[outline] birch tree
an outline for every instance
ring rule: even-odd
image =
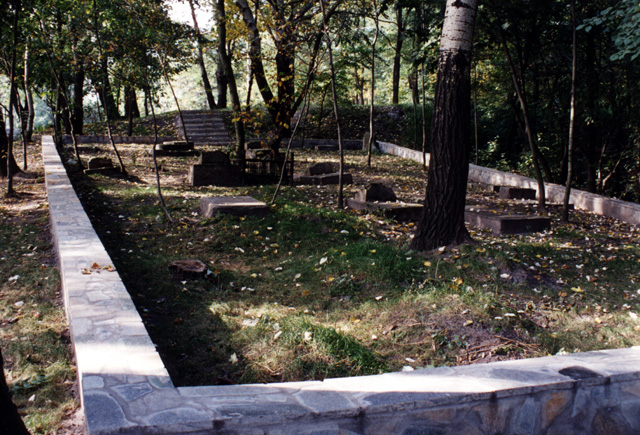
[[[424,208],[411,247],[419,251],[429,251],[444,245],[459,244],[472,240],[464,224],[464,211],[469,164],[470,134],[470,75],[474,29],[478,3],[477,0],[447,0],[439,53],[437,77],[431,132],[431,152]]]

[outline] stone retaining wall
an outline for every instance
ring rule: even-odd
[[[640,434],[640,347],[478,365],[429,369],[354,378],[330,379],[321,381],[259,385],[174,387],[132,301],[116,271],[91,268],[95,264],[109,267],[111,261],[92,227],[68,179],[51,137],[43,137],[42,144],[52,232],[57,247],[64,300],[76,359],[80,394],[89,435],[126,434],[322,435],[457,434],[515,433],[526,434]]]
[[[576,208],[593,212],[597,214],[617,219],[635,225],[640,225],[640,204],[633,203],[610,198],[576,189],[572,189],[570,201]],[[479,182],[489,184],[520,187],[538,190],[537,181],[523,176],[474,165],[470,165],[469,174],[469,181]],[[388,143],[379,143],[379,148],[385,153],[396,155],[422,163],[422,153],[420,152]],[[564,186],[545,182],[546,196],[548,201],[554,203],[562,203],[565,190]],[[427,165],[430,159],[427,154]]]

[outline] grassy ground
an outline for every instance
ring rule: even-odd
[[[143,146],[120,147],[132,177],[125,179],[76,175],[75,185],[177,385],[288,381],[371,374],[392,370],[480,362],[635,345],[639,344],[640,234],[637,228],[582,212],[574,212],[572,224],[561,224],[554,209],[548,210],[553,220],[551,231],[523,236],[496,236],[483,231],[472,231],[477,244],[422,255],[407,249],[414,227],[375,216],[335,209],[336,187],[286,187],[271,209],[270,216],[263,219],[227,217],[203,219],[197,213],[200,196],[246,194],[269,202],[275,186],[251,186],[240,188],[193,188],[184,183],[190,158],[162,158],[164,192],[175,223],[170,224],[158,206],[150,161]],[[365,167],[365,156],[356,152],[346,155],[357,185],[380,180],[392,186],[401,200],[414,201],[422,196],[424,175],[419,165],[389,156],[376,156],[372,170]],[[177,259],[198,259],[206,263],[211,271],[207,278],[188,280],[172,276],[167,264]],[[524,210],[530,205],[502,200],[472,191],[467,202]],[[335,160],[335,155],[305,151],[296,153],[298,172],[314,161]],[[347,188],[347,197],[357,188]]]
[[[14,401],[19,408],[25,422],[33,434],[56,434],[66,424],[62,422],[75,412],[78,407],[72,392],[75,375],[72,358],[69,351],[68,331],[60,296],[60,286],[53,247],[50,239],[46,195],[38,150],[34,150],[34,158],[29,163],[30,172],[36,177],[28,179],[16,179],[15,184],[18,196],[14,198],[1,198],[0,203],[0,301],[0,343],[5,361],[5,371]],[[1,184],[2,196],[6,191],[6,181]]]

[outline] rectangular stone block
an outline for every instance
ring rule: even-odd
[[[188,151],[194,149],[194,142],[178,141],[171,141],[169,142],[165,142],[159,145],[158,148],[163,151]]]
[[[465,222],[475,227],[488,229],[497,234],[512,234],[529,233],[543,231],[550,227],[550,218],[541,216],[515,215],[501,215],[489,210],[471,210],[467,209],[465,212]]]
[[[510,186],[500,186],[499,193],[499,197],[505,199],[536,199],[536,189],[514,187]]]
[[[236,216],[247,216],[264,217],[268,215],[269,211],[265,203],[257,200],[249,196],[225,196],[221,197],[205,197],[200,199],[200,214],[205,218],[209,218],[221,214],[228,214]]]
[[[346,201],[347,206],[355,210],[374,211],[378,211],[388,218],[403,222],[410,221],[418,221],[423,208],[423,204],[417,204],[398,202],[367,202],[352,198],[348,198]]]

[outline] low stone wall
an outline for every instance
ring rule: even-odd
[[[610,198],[576,189],[571,189],[570,203],[574,204],[574,208],[590,211],[597,214],[617,219],[635,225],[640,225],[640,204],[633,203]],[[538,193],[538,185],[536,180],[516,174],[508,173],[475,165],[470,165],[469,174],[469,181],[479,182],[488,184],[510,186],[535,189]],[[380,143],[379,148],[386,153],[396,155],[422,163],[422,153],[420,152],[388,143]],[[547,200],[554,203],[562,203],[565,190],[564,186],[545,182],[545,189]],[[427,154],[427,165],[430,159]]]
[[[113,136],[114,143],[119,144],[154,144],[154,136]],[[109,143],[109,137],[104,135],[76,135],[76,140],[78,144],[105,143]],[[158,136],[158,143],[181,140],[178,137],[172,136]],[[72,139],[71,135],[63,135],[62,138],[64,144],[72,144]]]
[[[132,434],[213,434],[236,435],[255,434],[346,435],[523,433],[640,434],[640,347],[479,365],[428,369],[355,378],[329,379],[321,381],[259,385],[174,387],[132,301],[117,272],[92,266],[108,267],[111,262],[72,188],[51,137],[43,137],[42,144],[52,232],[57,247],[63,294],[76,360],[81,399],[89,435]]]

